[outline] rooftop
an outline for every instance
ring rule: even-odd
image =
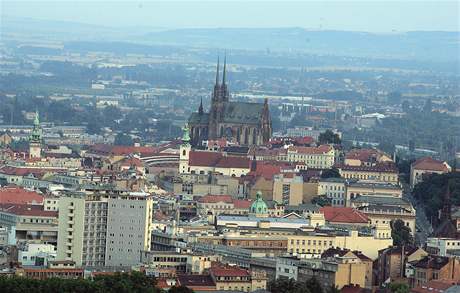
[[[13,186],[9,186],[0,188],[0,204],[39,204],[43,203],[44,196],[32,191],[29,191],[21,187]]]
[[[336,207],[327,206],[320,208],[320,212],[324,214],[326,221],[337,223],[344,223],[363,224],[367,224],[369,220],[366,215],[353,208],[349,207]]]
[[[447,163],[442,161],[436,160],[430,157],[423,157],[414,162],[411,166],[414,169],[443,172],[449,172],[451,168],[450,167]]]

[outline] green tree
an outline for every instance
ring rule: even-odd
[[[312,293],[303,283],[296,281],[293,279],[280,278],[270,282],[268,286],[268,290],[272,293]]]
[[[321,173],[321,178],[340,178],[341,176],[339,170],[336,168],[333,168],[325,170]]]
[[[321,132],[318,139],[320,144],[341,144],[341,140],[338,134],[336,134],[330,130],[329,129],[322,133]]]
[[[131,146],[133,145],[133,141],[131,137],[128,135],[122,133],[118,133],[115,138],[114,145],[121,146]]]
[[[309,290],[310,292],[319,293],[323,293],[324,291],[319,281],[314,277],[313,277],[306,281],[306,286]]]
[[[415,242],[411,233],[411,229],[405,225],[404,221],[400,220],[402,219],[396,219],[398,220],[391,221],[391,226],[392,230],[391,234],[393,241],[393,245],[399,246],[404,245],[412,244]]]
[[[403,283],[390,283],[389,287],[391,292],[394,293],[408,293],[410,292],[409,287],[407,284]]]

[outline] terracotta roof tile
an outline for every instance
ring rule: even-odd
[[[338,223],[352,223],[359,224],[364,223],[362,224],[368,223],[368,217],[364,214],[353,208],[349,207],[335,207],[328,206],[320,208],[320,212],[324,214],[326,221]]]
[[[48,217],[57,217],[59,212],[55,211],[47,211],[43,210],[43,206],[36,205],[14,204],[0,204],[0,211],[22,216]]]
[[[436,160],[430,157],[424,157],[419,159],[412,164],[412,168],[422,170],[426,170],[444,172],[448,172],[450,171],[450,167],[447,163],[442,161]]]
[[[0,189],[0,204],[43,204],[44,196],[32,191],[29,191],[21,187],[12,186],[8,186]]]

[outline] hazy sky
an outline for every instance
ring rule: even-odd
[[[313,29],[330,29],[381,32],[419,30],[459,31],[459,1],[414,1],[410,0],[398,1],[389,0],[385,1],[370,0],[354,1],[330,1],[326,0],[320,1],[195,1],[87,1],[83,0],[77,1],[68,0],[52,1],[26,1],[18,0],[12,1],[2,0],[0,16],[16,16],[55,20],[63,20],[111,26],[141,26],[169,28],[198,27],[290,27],[295,26]]]

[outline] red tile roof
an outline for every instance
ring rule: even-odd
[[[377,159],[383,155],[385,155],[382,151],[375,149],[353,149],[346,154],[345,158],[348,159],[352,159],[359,160],[363,162],[368,162],[372,161],[372,157],[373,158]]]
[[[456,285],[460,287],[460,281],[458,280],[431,280],[426,283],[426,284],[413,288],[411,292],[416,293],[429,293],[444,292],[448,289]]]
[[[61,169],[37,168],[15,167],[9,166],[5,166],[1,168],[0,169],[0,173],[8,175],[25,176],[31,174],[38,178],[41,178],[44,174],[52,172],[56,173],[64,171],[65,170]]]
[[[289,147],[289,151],[291,152],[295,152],[303,154],[323,154],[327,153],[333,149],[332,146],[328,145],[321,145],[317,147],[309,147],[293,146]]]
[[[21,187],[13,186],[8,186],[0,189],[0,204],[43,204],[44,196],[32,191],[29,191]]]
[[[215,166],[215,167],[224,168],[249,168],[250,166],[250,160],[246,157],[232,156],[224,156],[219,160]]]
[[[245,269],[239,267],[231,266],[215,265],[210,268],[210,273],[215,277],[245,277],[250,276],[250,273]]]
[[[422,170],[437,171],[442,172],[446,172],[446,173],[450,171],[450,167],[447,163],[442,161],[436,160],[430,157],[425,157],[419,159],[412,164],[412,168]]]
[[[207,195],[200,197],[198,200],[198,202],[203,203],[217,203],[219,202],[232,203],[233,201],[232,197],[229,195]]]
[[[189,166],[204,166],[208,167],[231,168],[250,168],[250,161],[247,157],[233,156],[223,156],[220,152],[197,151],[191,151],[189,155]]]
[[[43,206],[37,205],[15,204],[0,204],[0,211],[21,216],[25,216],[46,217],[57,217],[59,212],[55,211],[47,211],[43,210]]]
[[[249,209],[252,203],[252,201],[248,200],[233,200],[234,208],[243,209]]]
[[[353,208],[349,207],[335,207],[328,206],[320,208],[320,212],[324,214],[326,221],[338,223],[342,223],[363,224],[368,223],[368,217],[364,214]]]
[[[189,165],[192,166],[215,166],[218,161],[222,156],[221,153],[216,152],[196,151],[190,151],[189,156]]]

